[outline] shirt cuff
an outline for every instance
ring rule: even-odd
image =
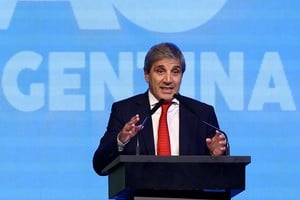
[[[126,145],[130,140],[129,138],[125,143],[124,143],[119,140],[119,136],[120,132],[117,137],[118,151],[121,152],[123,151]]]

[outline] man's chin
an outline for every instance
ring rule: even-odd
[[[160,95],[162,99],[164,99],[166,101],[171,101],[173,99],[174,93],[170,93],[172,92],[168,93],[165,93],[161,95]]]

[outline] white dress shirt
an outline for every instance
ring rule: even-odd
[[[171,106],[170,106],[168,110],[167,117],[169,133],[171,150],[171,156],[175,156],[179,155],[179,102],[176,98],[171,101],[173,102]],[[153,132],[155,147],[155,153],[157,156],[157,144],[158,132],[159,120],[161,113],[161,106],[152,116]],[[149,100],[151,107],[152,109],[158,101],[149,90],[148,92],[149,96]]]

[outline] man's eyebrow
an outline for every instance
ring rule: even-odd
[[[157,68],[164,68],[166,66],[164,65],[158,65],[153,67]]]
[[[180,65],[173,66],[173,69],[178,69],[178,68],[182,69],[182,66],[181,65]]]

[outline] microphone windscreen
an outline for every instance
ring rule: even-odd
[[[163,104],[165,100],[164,99],[160,99],[158,103],[150,110],[150,116],[154,113],[155,113],[158,108]]]

